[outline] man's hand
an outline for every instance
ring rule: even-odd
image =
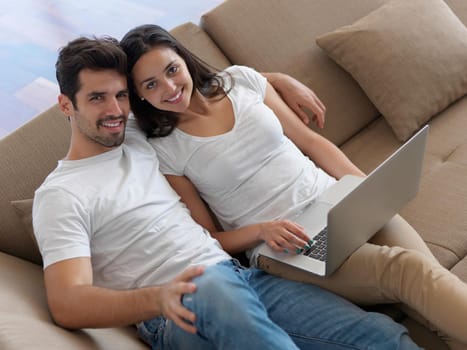
[[[193,325],[196,318],[195,314],[186,308],[184,306],[181,301],[184,294],[190,294],[196,292],[196,285],[191,281],[196,277],[200,275],[204,272],[204,268],[200,266],[196,266],[187,269],[182,273],[170,282],[161,287],[160,296],[160,309],[164,317],[173,321],[182,329],[190,333],[196,333],[196,329]]]
[[[310,121],[308,114],[304,111],[307,109],[313,113],[312,121],[320,128],[324,128],[326,107],[324,105],[312,90],[297,80],[286,74],[278,73],[262,73],[267,79],[285,102],[298,116],[304,123],[308,125]]]

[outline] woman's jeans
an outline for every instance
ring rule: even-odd
[[[194,279],[197,289],[196,293],[184,295],[183,304],[195,313],[197,334],[191,334],[182,330],[171,321],[159,318],[140,323],[138,327],[138,333],[153,349],[170,350],[184,349],[195,350],[276,349],[280,350],[297,349],[419,349],[408,336],[406,329],[382,314],[366,312],[347,301],[316,286],[287,280],[272,276],[258,269],[246,269],[232,259],[207,268],[202,275]]]

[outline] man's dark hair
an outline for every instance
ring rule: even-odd
[[[93,38],[80,37],[70,42],[64,47],[60,49],[58,58],[56,64],[56,76],[61,93],[65,95],[72,101],[74,108],[77,108],[76,103],[76,95],[80,88],[79,73],[84,69],[88,69],[98,71],[110,69],[114,70],[124,76],[126,76],[127,66],[127,60],[126,55],[120,47],[117,40],[111,37]]]

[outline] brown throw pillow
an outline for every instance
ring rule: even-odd
[[[467,93],[467,29],[443,0],[392,0],[353,24],[323,35],[317,38],[317,43],[329,56],[354,77],[387,121],[400,141],[405,141],[421,126],[433,116]]]

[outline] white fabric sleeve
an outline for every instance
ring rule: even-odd
[[[264,76],[259,73],[254,69],[250,67],[244,66],[235,65],[235,66],[228,67],[225,71],[232,75],[235,85],[235,81],[244,86],[253,90],[261,96],[262,100],[264,100],[266,94],[267,80]]]
[[[149,139],[149,143],[152,145],[156,152],[157,157],[159,161],[159,169],[163,175],[172,175],[183,176],[183,170],[177,168],[177,166],[179,163],[174,153],[169,150],[176,148],[171,146],[171,141],[175,141],[175,138],[169,136],[166,138],[153,138]]]
[[[62,260],[78,257],[90,257],[90,237],[89,235],[91,223],[90,217],[87,211],[76,198],[63,190],[53,189],[44,189],[36,192],[33,207],[33,222],[34,232],[43,260],[43,268]]]

